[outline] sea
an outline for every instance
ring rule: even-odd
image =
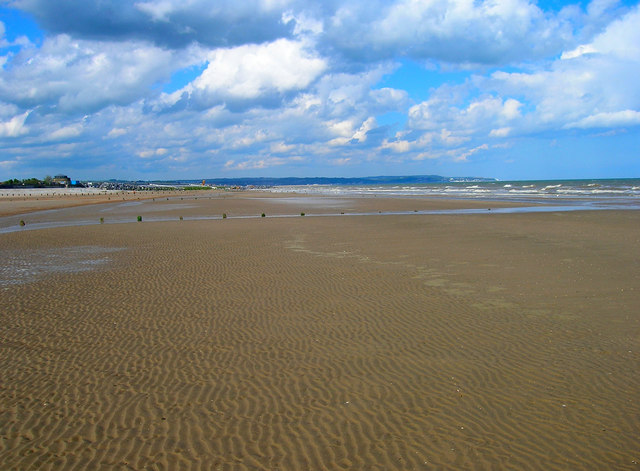
[[[469,199],[555,205],[554,203],[565,205],[606,207],[627,209],[640,208],[640,178],[627,179],[556,180],[506,181],[453,181],[426,183],[392,183],[338,184],[274,185],[262,190],[279,193],[292,193],[316,195],[347,196],[369,195],[376,196],[417,197],[424,196],[460,199]]]

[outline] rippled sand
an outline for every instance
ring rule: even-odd
[[[30,267],[22,273],[5,269],[0,290],[0,469],[265,469],[638,469],[640,458],[640,283],[640,214],[634,210],[547,214],[355,216],[197,220],[98,225],[0,234],[2,257]],[[275,206],[242,198],[235,203],[212,200],[209,214],[275,211]],[[365,204],[410,209],[406,200],[380,202]],[[67,269],[51,270],[54,261]]]

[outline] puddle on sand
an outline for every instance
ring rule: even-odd
[[[4,263],[0,267],[0,287],[5,289],[12,285],[25,284],[55,273],[74,273],[92,270],[104,265],[110,261],[110,254],[124,249],[93,246],[77,246],[62,248],[50,249],[0,250],[0,256]]]

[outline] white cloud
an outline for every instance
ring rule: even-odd
[[[459,162],[463,162],[467,161],[469,157],[478,152],[483,150],[487,150],[489,148],[487,144],[483,144],[476,147],[469,149],[458,149],[452,150],[447,152],[448,155],[454,159],[452,160]]]
[[[467,136],[461,135],[459,131],[455,133],[448,129],[442,129],[440,133],[439,138],[440,142],[446,146],[459,145],[471,139]]]
[[[435,0],[427,2],[412,0],[402,0],[393,2],[347,2],[334,14],[329,23],[331,27],[328,32],[334,42],[350,54],[369,59],[406,55],[416,58],[430,58],[451,63],[503,63],[510,60],[539,57],[556,51],[572,39],[572,26],[558,17],[546,14],[534,3],[527,0],[500,0],[481,2],[474,2],[467,0]]]
[[[176,10],[177,6],[172,2],[168,0],[161,1],[157,1],[135,2],[134,5],[137,9],[149,15],[153,21],[168,21],[168,15]],[[190,2],[183,2],[188,4]]]
[[[569,51],[563,52],[561,56],[561,60],[567,60],[572,59],[583,56],[583,55],[588,54],[596,53],[598,51],[591,45],[579,45],[576,49]]]
[[[80,0],[8,0],[14,6],[26,11],[45,29],[55,34],[66,34],[81,39],[104,39],[110,42],[138,40],[173,49],[181,49],[196,43],[208,47],[226,47],[252,43],[260,43],[290,36],[290,28],[283,24],[281,20],[283,11],[291,9],[287,0],[215,0],[133,0],[84,1]]]
[[[63,112],[75,112],[94,111],[111,104],[126,105],[149,94],[150,86],[157,82],[168,79],[177,59],[172,52],[140,42],[131,42],[116,44],[93,41],[74,40],[65,34],[45,39],[40,49],[25,48],[11,60],[11,67],[0,75],[0,98],[27,106],[47,106]]]
[[[381,145],[381,149],[388,149],[394,152],[399,153],[405,153],[409,151],[411,147],[411,142],[404,140],[394,140],[390,141],[386,138]]]
[[[622,110],[622,111],[598,113],[586,117],[574,123],[570,123],[565,127],[570,128],[616,127],[633,126],[640,125],[640,111],[630,110]]]
[[[331,158],[330,163],[335,166],[343,166],[347,165],[351,163],[352,159],[348,157],[343,158],[332,159]]]
[[[568,53],[544,70],[522,73],[495,72],[488,81],[480,80],[478,85],[503,95],[518,95],[527,99],[530,110],[526,117],[526,126],[531,130],[573,127],[584,127],[596,122],[608,123],[627,122],[630,114],[640,109],[640,90],[637,79],[640,74],[640,8],[637,7],[624,17],[612,23],[590,43]]]
[[[29,116],[30,112],[27,111],[19,115],[13,117],[7,121],[1,122],[0,120],[0,137],[17,137],[26,134],[29,130],[25,123],[27,117]]]
[[[248,45],[227,49],[216,49],[209,54],[209,64],[202,74],[186,87],[174,93],[173,97],[180,97],[186,92],[197,100],[214,103],[219,100],[232,99],[248,100],[274,93],[281,94],[290,91],[304,89],[326,69],[327,65],[324,59],[318,57],[308,50],[302,42],[281,39],[271,43],[259,45]]]
[[[306,12],[297,13],[289,10],[282,13],[282,19],[283,23],[287,24],[291,22],[295,23],[294,34],[297,36],[311,34],[316,36],[323,32],[324,29],[322,20],[309,16]]]
[[[217,0],[214,5],[208,0],[155,0],[151,1],[140,1],[133,4],[136,9],[150,16],[153,21],[169,21],[173,15],[178,14],[190,16],[197,12],[202,16],[210,18],[214,18],[218,17],[230,19],[239,19],[251,13],[258,13],[283,10],[290,2],[287,0],[245,0],[241,2],[226,0]]]
[[[240,162],[236,162],[232,160],[228,161],[225,166],[227,169],[240,170],[249,170],[264,169],[276,166],[281,166],[289,162],[289,160],[284,158],[276,157],[271,157],[269,158],[251,159]]]
[[[76,137],[82,134],[83,128],[82,124],[74,124],[62,127],[50,133],[47,138],[49,140],[64,140]]]
[[[496,96],[489,96],[473,99],[464,109],[458,102],[445,99],[437,92],[431,99],[411,107],[409,111],[409,126],[413,129],[439,131],[441,139],[444,143],[456,144],[468,138],[469,135],[480,133],[487,133],[496,127],[504,128],[521,117],[520,109],[523,105],[519,101],[511,98],[503,99]]]
[[[499,138],[503,137],[507,137],[511,132],[511,128],[509,127],[501,127],[503,128],[492,129],[489,134],[490,137],[499,137]]]
[[[629,126],[637,124],[637,117],[640,112],[640,90],[637,79],[640,75],[640,8],[637,7],[622,18],[613,22],[589,43],[567,53],[561,59],[553,61],[546,66],[528,71],[512,72],[496,71],[488,77],[474,76],[470,81],[456,87],[445,85],[435,90],[428,99],[410,108],[408,114],[408,129],[440,133],[442,143],[446,144],[449,137],[442,134],[445,130],[455,138],[477,139],[486,136],[497,138],[573,128]]]
[[[117,138],[127,134],[127,130],[122,128],[113,128],[108,132],[107,137],[112,138]]]
[[[275,154],[282,153],[288,153],[293,151],[297,148],[296,147],[295,145],[288,145],[284,142],[282,141],[278,141],[280,142],[275,142],[270,145],[270,152]]]

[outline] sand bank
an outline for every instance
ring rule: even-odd
[[[134,201],[165,197],[176,197],[180,195],[184,196],[185,191],[167,191],[163,190],[153,191],[137,191],[103,190],[95,188],[46,188],[42,189],[0,189],[0,217],[20,214],[90,205],[111,203],[117,201]]]
[[[541,214],[275,218],[166,221],[50,229],[0,235],[4,272],[0,304],[0,469],[637,469],[640,452],[640,317],[639,213],[633,210]],[[258,202],[235,195],[227,199],[198,199],[198,207],[165,209],[174,216],[209,213],[252,214],[281,207],[293,213],[305,210],[283,202]],[[370,199],[345,203],[341,210],[405,208],[426,202]],[[65,270],[37,270],[44,263],[58,262]]]

